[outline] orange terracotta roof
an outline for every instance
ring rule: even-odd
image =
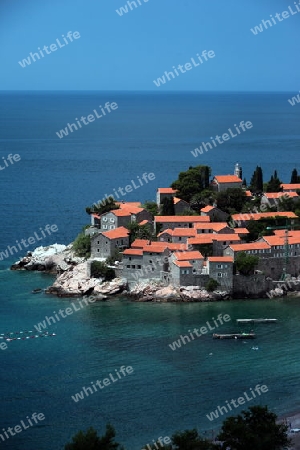
[[[284,246],[285,244],[285,235],[273,235],[271,236],[263,236],[264,241],[266,241],[269,245],[273,246],[277,246],[279,245]],[[288,235],[288,244],[300,244],[300,234],[293,234],[289,232]]]
[[[149,221],[145,219],[146,220],[144,220],[138,224],[141,226],[145,225],[151,222]]]
[[[165,223],[178,222],[176,223],[185,222],[189,222],[193,223],[202,222],[210,222],[210,218],[207,216],[155,216],[155,221],[158,223]]]
[[[232,250],[236,252],[241,251],[253,250],[266,249],[270,249],[270,246],[265,242],[251,242],[253,243],[237,244],[231,244],[230,247]]]
[[[219,231],[225,228],[226,227],[228,227],[228,224],[225,222],[212,222],[210,223],[198,223],[194,224],[194,228],[198,230],[199,229],[208,230]]]
[[[172,236],[173,232],[173,230],[171,229],[167,229],[163,231],[158,234],[157,237],[159,237],[164,234],[168,234],[168,235]]]
[[[188,245],[200,245],[211,244],[213,243],[213,239],[212,236],[216,234],[204,233],[206,234],[200,234],[196,236],[198,237],[189,238],[187,242]]]
[[[178,191],[171,188],[159,188],[157,189],[159,193],[164,194],[174,194]]]
[[[146,245],[149,245],[150,241],[149,240],[141,239],[135,239],[135,240],[131,245],[132,248],[142,248]]]
[[[207,213],[205,212],[209,212],[214,209],[215,209],[215,207],[210,205],[207,205],[207,206],[199,210],[202,212]]]
[[[187,250],[188,247],[187,244],[179,243],[169,243],[168,241],[167,245],[168,249],[172,251],[183,251]]]
[[[158,253],[163,253],[167,247],[168,246],[163,247],[158,245],[154,245],[154,244],[152,245],[147,245],[143,248],[143,252]]]
[[[116,202],[117,205],[120,206],[120,209],[131,209],[132,207],[136,207],[140,208],[141,207],[141,203],[139,202]]]
[[[218,183],[242,183],[242,180],[238,177],[235,175],[222,175],[220,176],[215,176],[214,179],[216,179]]]
[[[184,200],[180,198],[174,197],[173,200],[174,200],[174,204],[176,204],[182,201],[183,202],[187,204],[188,205],[189,205],[188,202],[187,202]]]
[[[123,255],[130,255],[143,256],[143,250],[141,249],[135,249],[132,248],[124,250]]]
[[[237,233],[225,233],[221,234],[222,233],[218,234],[213,234],[212,236],[212,240],[219,241],[240,241],[241,239]]]
[[[275,199],[283,197],[290,198],[294,197],[298,197],[298,194],[295,192],[277,192],[275,193],[264,193],[264,196],[268,199]]]
[[[196,235],[197,233],[196,229],[194,228],[175,228],[172,232],[172,236],[180,237],[184,237],[186,236],[191,237]]]
[[[192,267],[192,266],[189,261],[180,261],[176,260],[172,262],[174,263],[173,264],[181,268],[186,267]]]
[[[284,190],[295,189],[300,189],[300,183],[296,183],[294,184],[281,184],[281,186]]]
[[[252,197],[251,191],[250,190],[246,190],[245,193],[247,197]]]
[[[122,226],[115,228],[115,229],[104,232],[102,232],[103,235],[109,239],[113,239],[122,238],[128,237],[129,233],[129,230]]]
[[[194,260],[199,259],[205,259],[199,251],[184,251],[182,252],[175,252],[174,255],[178,261]]]
[[[232,215],[232,219],[235,221],[242,221],[259,220],[263,218],[267,218],[274,217],[279,216],[277,217],[297,218],[296,214],[292,212],[265,212],[263,213],[241,213]]]
[[[132,214],[136,214],[144,210],[143,209],[143,208],[133,206],[129,208],[122,208],[110,211],[112,213],[118,217],[125,216],[129,216]],[[108,214],[107,212],[106,214]]]
[[[232,262],[233,264],[233,257],[225,256],[218,256],[214,257],[208,257],[208,261],[211,262]]]
[[[233,229],[233,232],[240,235],[241,234],[249,234],[249,232],[247,228],[244,228],[240,227],[242,228],[237,228]]]
[[[286,231],[286,229],[279,229],[277,230],[272,230],[275,234],[276,235],[285,235]],[[300,235],[300,230],[288,230],[288,234],[291,235],[296,236]]]

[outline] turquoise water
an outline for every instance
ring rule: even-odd
[[[261,396],[258,403],[269,405],[276,413],[280,414],[300,406],[299,379],[300,364],[298,354],[300,307],[298,299],[239,301],[197,304],[168,304],[134,303],[123,298],[90,305],[48,327],[49,332],[56,333],[56,337],[9,342],[6,350],[1,352],[2,427],[14,426],[34,412],[45,414],[45,420],[35,427],[5,441],[5,448],[51,450],[61,448],[77,430],[93,426],[101,432],[108,421],[116,427],[118,439],[131,450],[139,450],[143,445],[162,435],[169,436],[177,429],[196,427],[202,433],[216,431],[221,421],[210,422],[206,417],[211,411],[260,384],[266,384],[269,391]],[[2,332],[25,330],[34,330],[33,326],[54,312],[67,307],[72,300],[54,298],[41,294],[31,295],[32,289],[49,285],[52,277],[36,273],[0,271],[0,281],[7,293],[0,304]],[[229,314],[232,320],[217,330],[223,332],[240,331],[233,319],[265,316],[278,318],[280,323],[273,325],[256,325],[257,340],[253,341],[217,341],[212,339],[212,331],[172,352],[168,345],[190,330],[203,326],[221,313]],[[133,373],[75,403],[70,397],[98,380],[102,380],[122,366],[133,366]],[[251,349],[253,345],[260,347],[257,351]],[[241,331],[250,331],[249,325]]]
[[[203,433],[219,426],[219,421],[209,422],[205,415],[260,383],[268,385],[269,391],[260,399],[279,413],[299,408],[299,300],[240,301],[211,304],[165,304],[133,303],[123,298],[92,305],[73,314],[49,327],[49,332],[56,332],[56,337],[11,341],[6,350],[0,350],[0,389],[2,401],[0,416],[0,429],[15,426],[35,412],[45,414],[45,420],[2,443],[3,448],[18,450],[58,450],[79,430],[94,426],[101,435],[108,421],[116,427],[118,440],[126,445],[127,450],[139,450],[145,444],[161,436],[168,436],[177,429],[196,427]],[[17,240],[26,239],[48,224],[57,224],[58,232],[37,244],[70,243],[89,220],[85,208],[119,187],[123,187],[145,172],[153,172],[156,177],[154,181],[127,195],[124,199],[130,201],[154,200],[157,187],[169,186],[177,177],[178,173],[191,165],[206,164],[212,166],[212,175],[232,173],[235,163],[239,160],[248,182],[257,164],[261,164],[266,182],[276,168],[283,181],[289,182],[292,169],[299,166],[299,131],[300,109],[289,105],[286,99],[294,95],[269,93],[172,93],[72,92],[66,93],[26,92],[4,93],[0,92],[0,158],[17,153],[22,157],[20,161],[0,172],[1,211],[0,253]],[[32,330],[34,325],[61,308],[65,309],[71,300],[54,298],[43,294],[31,295],[33,288],[49,286],[54,278],[39,273],[11,272],[7,268],[24,253],[0,261],[0,332]],[[258,337],[256,341],[214,341],[209,334],[193,341],[173,352],[168,345],[194,327],[199,328],[218,313],[229,314],[232,318],[266,316],[281,319],[277,325],[261,325],[256,327]],[[60,140],[55,133],[80,114],[85,116],[105,101],[116,101],[120,107],[102,121],[97,121]],[[197,158],[192,157],[191,151],[212,136],[220,135],[242,120],[253,122],[252,129]],[[102,380],[123,365],[134,367],[132,374],[75,404],[71,397],[98,379]],[[236,331],[236,326],[229,322],[221,331]],[[254,344],[259,350],[250,350]]]

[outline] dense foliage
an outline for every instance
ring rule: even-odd
[[[224,191],[218,192],[217,197],[217,206],[222,210],[230,214],[238,213],[241,212],[245,204],[248,200],[244,190],[240,188],[230,188]]]
[[[250,183],[249,188],[253,194],[263,193],[263,174],[262,170],[260,166],[257,166],[252,176]]]
[[[107,198],[102,200],[97,203],[94,203],[91,207],[87,207],[86,210],[87,214],[96,213],[100,215],[115,209],[119,209],[121,207],[120,206],[116,204],[116,200],[111,196]]]
[[[72,439],[72,443],[65,444],[64,450],[122,450],[123,448],[119,444],[115,442],[115,436],[116,434],[114,428],[110,425],[106,425],[106,433],[102,437],[98,437],[97,432],[92,427],[88,429],[86,433],[79,431]]]
[[[113,269],[107,266],[107,264],[103,262],[99,261],[93,261],[91,267],[91,277],[98,278],[103,278],[105,282],[106,281],[109,281],[115,278],[115,273]]]
[[[229,448],[233,450],[282,450],[290,447],[290,441],[287,436],[287,426],[283,424],[276,424],[277,415],[269,411],[267,407],[253,406],[246,411],[242,411],[241,415],[227,418],[224,422],[220,433],[218,439],[223,442],[221,449]]]
[[[287,435],[287,426],[283,424],[277,424],[277,415],[269,411],[267,407],[257,406],[252,406],[247,410],[236,416],[230,417],[224,420],[221,430],[216,441],[211,441],[200,436],[196,429],[188,430],[174,433],[171,439],[171,444],[167,444],[162,447],[160,443],[150,444],[143,445],[143,449],[147,448],[153,450],[161,449],[166,450],[269,450],[286,450],[291,448],[291,442]],[[107,425],[105,435],[101,438],[97,436],[97,432],[91,427],[85,434],[81,431],[72,438],[72,443],[66,444],[64,450],[125,450],[119,444],[115,442],[115,431],[112,426]]]
[[[164,216],[171,216],[175,215],[175,212],[174,201],[173,197],[166,197],[162,199],[161,206],[161,215]]]
[[[154,216],[158,215],[158,207],[156,202],[154,201],[146,201],[142,206],[143,208]]]
[[[191,198],[196,194],[200,192],[209,187],[209,179],[211,172],[210,167],[201,165],[194,167],[190,167],[187,171],[179,173],[178,179],[171,184],[172,188],[177,190],[176,196],[190,203]]]
[[[276,169],[274,172],[274,175],[272,175],[269,181],[266,185],[265,188],[265,192],[278,192],[282,191],[282,190],[281,186],[282,182],[278,177]]]
[[[254,270],[257,265],[259,261],[259,257],[254,255],[248,255],[244,252],[241,252],[236,256],[235,261],[236,268],[242,275],[246,275],[246,276],[250,275],[254,273]]]
[[[300,175],[299,177],[296,167],[292,172],[291,179],[290,183],[292,184],[296,184],[300,183]]]
[[[205,286],[205,288],[208,292],[212,292],[212,291],[216,290],[219,285],[219,283],[214,279],[210,278]]]
[[[84,231],[78,235],[73,243],[73,249],[76,255],[76,256],[88,258],[90,256],[91,248],[91,242],[90,237],[89,235],[85,235]]]

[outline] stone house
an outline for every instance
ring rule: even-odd
[[[174,197],[177,191],[171,188],[159,188],[157,189],[156,198],[156,202],[158,207],[160,207],[161,204],[163,199],[166,198],[170,198]]]
[[[122,208],[110,211],[101,215],[100,222],[100,227],[101,231],[105,231],[114,229],[122,226],[127,227],[130,223],[135,222],[139,223],[145,220],[152,222],[153,218],[151,214],[143,208],[137,207],[131,207],[130,209]]]
[[[171,283],[176,286],[200,285],[199,283],[204,261],[202,254],[198,251],[185,251],[183,252],[174,252],[169,258],[170,263]],[[207,277],[203,278],[206,279]]]
[[[207,262],[209,277],[217,281],[220,285],[220,289],[225,289],[231,291],[233,287],[233,258],[229,256],[216,256],[212,257],[208,257]]]
[[[210,184],[210,185],[214,191],[221,192],[226,190],[230,188],[242,188],[242,179],[240,178],[236,175],[219,175],[215,176]]]
[[[174,208],[176,216],[178,214],[180,214],[184,212],[184,211],[190,209],[190,204],[184,200],[176,197],[174,197]]]
[[[209,216],[212,223],[213,222],[223,222],[228,220],[229,216],[229,214],[221,210],[216,206],[207,205],[207,206],[201,209],[200,212],[201,216]]]
[[[112,256],[116,250],[122,251],[129,246],[129,231],[124,227],[118,227],[118,228],[104,232],[100,232],[95,234],[91,237],[91,258],[107,258]]]
[[[294,184],[281,184],[281,186],[283,190],[283,192],[297,192],[297,190],[300,190],[300,183]]]
[[[277,192],[275,193],[264,193],[261,198],[261,209],[263,209],[264,205],[271,208],[272,207],[278,207],[279,206],[281,201],[285,199],[291,198],[295,201],[296,201],[300,198],[296,192]]]
[[[206,223],[210,222],[210,218],[206,216],[154,216],[155,224],[155,229],[156,231],[158,226],[161,226],[161,232],[167,229],[172,229],[180,227],[185,228],[193,228],[195,223]]]

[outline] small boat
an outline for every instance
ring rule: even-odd
[[[41,288],[37,288],[33,290],[32,293],[35,294],[42,292],[42,289]]]
[[[262,318],[258,318],[256,319],[236,319],[237,323],[243,324],[252,323],[250,324],[257,323],[276,323],[277,321],[277,319]]]
[[[239,333],[221,334],[213,334],[213,339],[253,339],[256,337],[255,333],[251,332],[249,333]]]

